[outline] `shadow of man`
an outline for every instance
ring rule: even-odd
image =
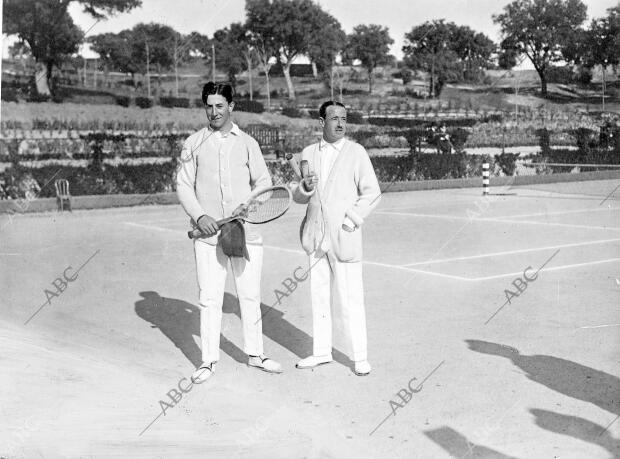
[[[443,426],[442,427],[422,432],[429,438],[444,449],[451,457],[459,459],[472,458],[516,459],[515,457],[506,455],[498,451],[480,444],[473,443],[467,437],[451,427]]]
[[[313,350],[313,342],[312,337],[300,329],[283,318],[284,313],[277,309],[261,303],[261,309],[263,316],[263,335],[287,349],[298,357],[303,358],[312,354]],[[236,296],[226,292],[224,296],[224,304],[235,307],[224,308],[223,313],[233,313],[240,317],[240,311]],[[353,370],[355,364],[344,353],[334,348],[332,354],[333,360]]]
[[[558,413],[551,411],[539,409],[529,409],[530,413],[535,416],[535,422],[540,427],[557,434],[570,436],[583,441],[595,444],[609,451],[613,457],[620,457],[620,440],[613,437],[609,430],[610,425],[606,427],[577,416],[571,416]]]
[[[151,291],[139,292],[142,299],[135,303],[135,312],[142,319],[152,324],[152,328],[158,328],[183,354],[197,369],[202,362],[202,356],[200,348],[196,343],[193,336],[200,337],[200,309],[192,304],[178,299],[161,297],[157,292]],[[263,335],[287,349],[301,359],[312,353],[312,338],[306,333],[282,318],[284,313],[261,302],[261,309],[265,317],[263,323]],[[243,364],[247,363],[247,356],[243,350],[220,333],[220,349],[236,361]],[[240,310],[237,297],[231,293],[225,292],[222,306],[224,314],[233,314],[240,318]],[[352,369],[354,364],[345,354],[334,348],[333,356],[334,360]]]
[[[202,356],[200,348],[194,340],[194,335],[200,337],[200,309],[192,304],[181,300],[161,297],[157,292],[147,291],[138,293],[144,298],[135,303],[136,314],[144,320],[151,323],[153,328],[158,328],[184,355],[197,369],[202,362]],[[228,355],[239,363],[247,363],[247,357],[243,351],[220,333],[220,348]],[[228,309],[232,306],[225,303],[223,307]]]
[[[517,349],[508,346],[490,342],[475,340],[466,340],[470,349],[476,352],[507,358],[516,366],[523,370],[529,379],[567,396],[594,404],[606,411],[620,415],[620,378],[610,374],[564,359],[546,355],[521,355]]]

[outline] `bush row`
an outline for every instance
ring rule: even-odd
[[[498,114],[492,114],[477,118],[466,118],[444,119],[438,119],[434,121],[429,121],[421,119],[381,117],[370,117],[366,119],[369,124],[380,126],[407,127],[427,127],[432,125],[441,124],[447,127],[470,127],[482,122],[500,122],[502,119],[502,115]]]
[[[191,108],[192,106],[196,108],[203,108],[205,103],[200,99],[195,99],[191,102],[189,98],[165,96],[159,98],[159,105],[168,108]],[[237,99],[235,102],[235,109],[239,111],[255,113],[264,113],[264,107],[261,102],[245,99]],[[137,96],[135,99],[135,105],[144,109],[154,107],[156,99],[142,96]],[[128,96],[116,96],[116,103],[121,106],[126,107],[130,106],[132,102],[132,98]]]
[[[19,183],[30,174],[40,185],[48,183],[51,177],[69,179],[72,195],[157,193],[175,190],[174,181],[175,161],[169,161],[161,164],[121,165],[103,165],[103,167],[83,167],[51,165],[30,169],[20,166],[8,167],[0,176],[0,182],[13,191],[9,194],[14,198],[25,197],[19,195]],[[370,157],[377,177],[382,182],[424,180],[436,180],[456,178],[468,178],[481,176],[483,162],[490,159],[493,174],[513,175],[517,167],[517,154],[496,155],[493,160],[484,155],[469,155],[461,153],[452,155],[434,154],[412,154],[395,157]],[[532,158],[533,162],[538,162],[618,164],[618,157],[611,152],[599,151],[588,156],[574,156],[574,151],[555,151],[552,157],[536,156]],[[288,183],[294,179],[291,169],[285,161],[268,161],[267,165],[275,184]],[[543,167],[535,172],[543,174],[569,172],[574,168],[570,167]],[[39,195],[41,197],[54,197],[54,186],[45,186]]]
[[[28,173],[41,185],[48,183],[51,177],[69,179],[71,195],[118,194],[132,194],[174,191],[174,181],[175,161],[171,161],[161,164],[121,165],[116,166],[106,165],[100,168],[51,165],[30,169],[20,166],[12,166],[0,174],[0,181],[9,186],[19,183]],[[427,155],[396,157],[373,157],[372,162],[379,180],[385,182],[396,180],[418,180],[468,177],[481,174],[482,156],[462,155]],[[273,179],[274,183],[288,183],[294,179],[290,166],[284,161],[269,161],[268,167]],[[47,186],[40,192],[39,197],[54,197],[54,186]]]

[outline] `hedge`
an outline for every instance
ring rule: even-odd
[[[8,186],[17,183],[27,174],[31,174],[40,185],[47,184],[52,176],[56,179],[64,178],[70,181],[70,190],[73,195],[154,193],[174,190],[175,160],[160,164],[124,165],[115,166],[97,163],[97,167],[82,167],[51,165],[30,169],[20,166],[7,168],[0,176]],[[424,154],[396,157],[371,157],[378,180],[386,182],[394,181],[458,178],[463,178],[481,175],[481,165],[485,156],[477,155],[447,155]],[[269,161],[267,165],[275,183],[287,183],[294,179],[293,173],[285,161]],[[53,185],[48,185],[40,192],[39,197],[53,197],[55,193]]]
[[[235,110],[240,111],[254,113],[264,113],[264,108],[263,104],[257,101],[246,100],[244,99],[240,99],[235,102]]]
[[[116,104],[124,107],[129,107],[131,100],[131,98],[127,96],[123,96],[121,95],[116,97]]]
[[[18,99],[19,91],[13,88],[8,88],[2,87],[1,90],[1,100],[8,102],[18,102]]]
[[[152,98],[144,97],[136,97],[135,101],[137,106],[144,109],[153,107],[153,100]]]
[[[492,114],[478,118],[467,118],[445,119],[440,118],[436,121],[432,121],[420,119],[381,117],[368,117],[366,121],[370,124],[380,126],[409,127],[429,126],[435,124],[441,124],[447,127],[470,127],[482,122],[502,122],[502,115],[498,114]]]
[[[188,98],[176,97],[160,97],[159,102],[162,107],[173,108],[173,107],[186,108],[190,108],[190,101]]]

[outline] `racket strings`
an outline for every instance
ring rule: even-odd
[[[253,200],[248,203],[245,220],[252,223],[259,223],[268,221],[280,215],[286,211],[289,205],[290,199],[290,192],[284,188],[267,190],[255,196]]]

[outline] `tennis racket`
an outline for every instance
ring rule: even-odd
[[[289,208],[292,198],[289,188],[285,186],[273,186],[254,191],[245,203],[239,206],[231,216],[217,221],[218,227],[228,222],[235,220],[242,220],[254,224],[263,224],[276,219],[283,215]],[[204,233],[199,229],[194,229],[188,232],[188,237],[192,239],[204,236]]]

